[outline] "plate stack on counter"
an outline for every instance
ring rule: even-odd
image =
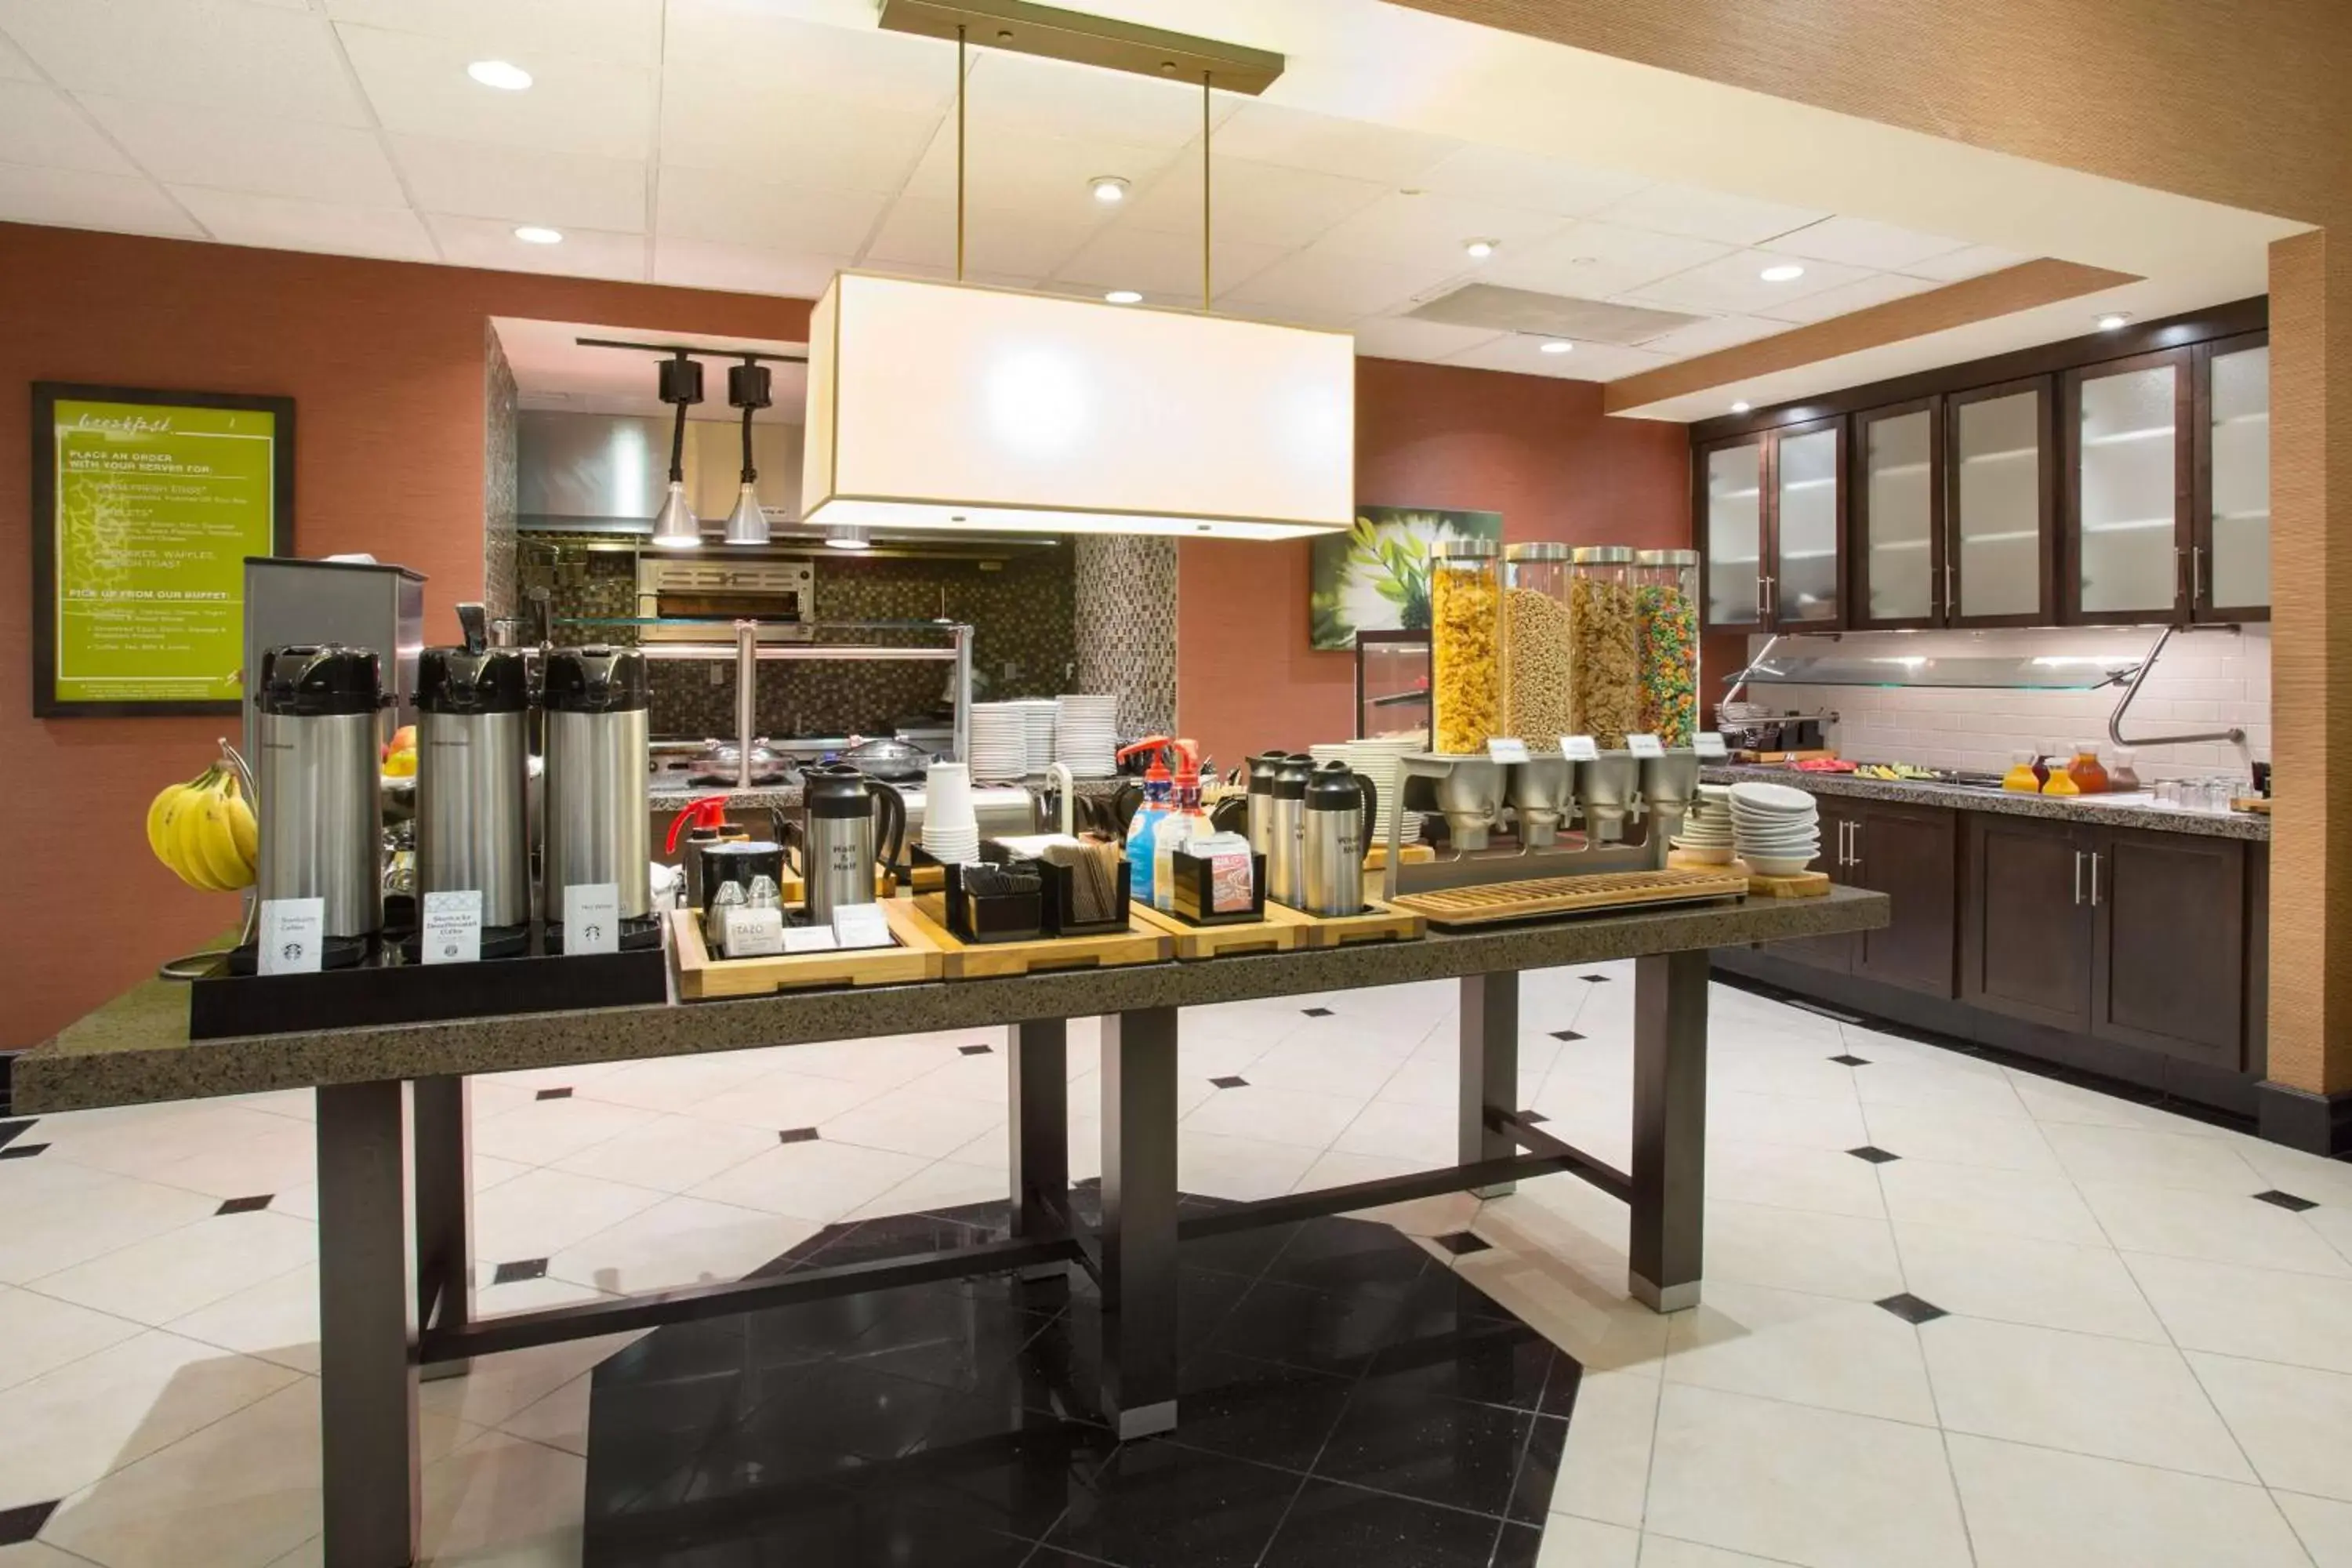
[[[1730,803],[1736,854],[1756,876],[1797,876],[1817,858],[1820,839],[1817,804],[1807,792],[1768,783],[1743,783],[1731,787]]]
[[[1024,720],[1026,773],[1033,776],[1045,774],[1055,758],[1055,738],[1060,702],[1055,698],[1017,700],[1006,705],[1019,710]]]
[[[1378,810],[1371,843],[1385,846],[1391,823],[1400,805],[1403,773],[1402,757],[1425,748],[1425,742],[1417,736],[1372,738],[1311,745],[1308,752],[1318,766],[1334,759],[1369,778],[1378,793]],[[1400,844],[1412,845],[1421,839],[1422,819],[1419,814],[1407,814],[1402,822]]]
[[[1118,697],[1111,695],[1065,695],[1059,698],[1054,741],[1054,759],[1067,766],[1076,779],[1096,779],[1114,776]]]
[[[1682,833],[1674,840],[1674,847],[1699,864],[1728,865],[1735,857],[1735,830],[1730,798],[1731,785],[1701,784],[1684,822]]]
[[[971,780],[991,784],[1020,783],[1030,773],[1025,716],[1015,703],[976,703],[971,708],[970,729],[972,756],[969,759]]]

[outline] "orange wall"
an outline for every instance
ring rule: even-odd
[[[28,389],[33,380],[289,395],[297,401],[296,552],[307,556],[362,550],[427,574],[427,634],[451,629],[450,605],[479,595],[482,580],[485,329],[493,314],[792,341],[805,332],[805,301],[400,264],[0,224],[0,752],[21,809],[4,862],[9,898],[0,911],[0,1048],[27,1046],[235,921],[235,901],[186,889],[149,856],[142,826],[146,802],[163,783],[195,773],[233,720],[34,720],[30,715]]]
[[[1358,361],[1357,495],[1363,505],[1501,511],[1507,539],[1677,548],[1691,543],[1687,434],[1682,424],[1605,417],[1599,384],[1364,357]],[[1227,767],[1252,752],[1351,735],[1353,654],[1309,650],[1307,626],[1308,544],[1187,540],[1179,542],[1179,726]]]

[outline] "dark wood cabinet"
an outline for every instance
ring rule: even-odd
[[[1968,819],[1961,917],[1959,999],[1971,1005],[2044,1026],[2088,1033],[2093,959],[2092,910],[2084,894],[2087,856],[2071,824],[1972,812]]]
[[[1715,631],[1835,631],[1845,625],[1846,421],[1842,417],[1794,424],[1698,447],[1694,451],[1694,508],[1703,555],[1705,626]]]
[[[1851,490],[1851,624],[1859,629],[1909,629],[1942,626],[1948,597],[1943,493],[1946,470],[1942,397],[1926,397],[1859,413],[1853,416],[1853,471]]]
[[[2051,624],[2056,619],[2057,484],[2060,464],[2054,421],[2055,378],[2042,375],[1969,388],[1945,398],[1945,470],[1940,477],[1946,522],[1941,545],[1937,626],[1990,627]]]
[[[2194,354],[2187,348],[2156,351],[2068,372],[2063,376],[2060,417],[2063,495],[2060,618],[2070,624],[2131,624],[2187,618],[2189,609],[2194,480]]]
[[[1958,814],[1945,808],[1866,802],[1847,834],[1845,878],[1851,884],[1887,894],[1893,903],[1889,926],[1856,935],[1852,973],[1948,1000],[1955,994],[1958,858]]]
[[[1861,825],[1863,801],[1824,795],[1817,797],[1822,851],[1815,868],[1825,872],[1835,885],[1856,885],[1848,860],[1848,845]],[[1862,941],[1859,933],[1841,933],[1836,935],[1798,939],[1773,944],[1769,950],[1777,956],[1838,973],[1853,972]]]
[[[2200,345],[2196,351],[2194,445],[2195,479],[2190,563],[2191,618],[2204,622],[2267,621],[2271,616],[2269,426],[2270,418],[2268,334],[2257,331]]]
[[[2245,847],[2239,841],[2182,834],[2092,827],[2080,835],[2088,856],[2086,887],[2094,939],[2089,1026],[2095,1035],[2234,1070],[2241,1067],[2245,1047]]]

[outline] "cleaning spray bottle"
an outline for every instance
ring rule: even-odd
[[[1150,736],[1118,752],[1119,761],[1148,750],[1154,755],[1144,775],[1144,800],[1127,827],[1125,850],[1129,869],[1130,902],[1139,906],[1153,906],[1155,829],[1171,810],[1171,777],[1166,760],[1166,748],[1171,743],[1169,736]]]
[[[1213,831],[1202,804],[1202,791],[1196,742],[1185,738],[1172,742],[1176,757],[1172,804],[1168,813],[1157,825],[1152,835],[1152,907],[1164,912],[1175,908],[1175,882],[1173,855],[1195,837]]]

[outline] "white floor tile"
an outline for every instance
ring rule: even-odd
[[[974,1039],[970,1044],[988,1044],[992,1048],[984,1054],[964,1055],[959,1051],[941,1065],[910,1082],[909,1086],[925,1092],[999,1104],[1009,1104],[1011,1085],[1010,1057],[1003,1040]],[[983,1035],[996,1035],[1004,1031],[979,1031]]]
[[[637,1061],[577,1087],[574,1097],[661,1112],[684,1113],[697,1104],[776,1069],[760,1052],[715,1052]]]
[[[1219,1090],[1186,1115],[1181,1124],[1188,1131],[1297,1145],[1319,1152],[1328,1147],[1366,1108],[1366,1099],[1260,1086],[1253,1079],[1247,1086]]]
[[[1299,1179],[1293,1191],[1309,1192],[1393,1176],[1412,1174],[1428,1168],[1425,1164],[1403,1158],[1344,1151],[1330,1151],[1318,1155]]]
[[[2262,1480],[2273,1488],[2352,1501],[2352,1376],[2303,1368],[2191,1352],[2187,1355],[2191,1368],[2244,1450]]]
[[[1670,1350],[1664,1375],[1670,1381],[1924,1425],[1935,1425],[1936,1410],[1919,1346],[1919,1330],[1874,1305],[1716,1281],[1707,1285],[1701,1307],[1670,1316]]]
[[[473,1257],[485,1269],[497,1263],[548,1257],[660,1202],[662,1194],[646,1189],[550,1169],[533,1170],[475,1196]]]
[[[2125,1254],[2125,1261],[2171,1336],[2181,1347],[2352,1373],[2352,1281],[2150,1255]]]
[[[1706,1108],[1709,1141],[1720,1138],[1791,1144],[1833,1152],[1857,1147],[1870,1142],[1861,1109],[1857,1102],[1792,1096],[1771,1096],[1710,1089]]]
[[[1554,1512],[1544,1521],[1541,1543],[1535,1563],[1535,1568],[1636,1568],[1641,1537],[1635,1530]]]
[[[465,1375],[424,1383],[419,1394],[420,1411],[445,1422],[470,1428],[499,1426],[635,1342],[642,1335],[629,1332],[476,1358]],[[547,1305],[546,1292],[539,1299]]]
[[[154,1327],[304,1266],[316,1258],[316,1230],[312,1223],[262,1211],[212,1217],[37,1280],[40,1292]]]
[[[593,1371],[573,1378],[542,1398],[509,1415],[499,1424],[499,1430],[551,1447],[586,1457],[593,1378]]]
[[[1782,1568],[1773,1561],[1677,1540],[1652,1532],[1642,1537],[1641,1568]]]
[[[2117,1183],[2250,1194],[2264,1188],[2251,1166],[2221,1140],[2137,1129],[2045,1123],[2043,1132],[2068,1173],[2079,1183]]]
[[[1956,1053],[1937,1051],[1931,1058],[1888,1056],[1872,1057],[1872,1048],[1853,1050],[1872,1064],[1853,1070],[1853,1082],[1865,1110],[1904,1108],[1969,1117],[1997,1117],[2015,1121],[2031,1120],[2006,1074],[1994,1064]]]
[[[245,1123],[215,1145],[153,1169],[147,1179],[221,1199],[272,1194],[316,1180],[316,1129],[310,1123],[278,1117],[277,1129],[257,1129]]]
[[[680,1193],[775,1146],[780,1128],[751,1127],[681,1115],[658,1115],[627,1131],[554,1163],[555,1169],[667,1193]]]
[[[930,1162],[919,1157],[820,1139],[780,1145],[689,1189],[689,1195],[798,1217],[822,1225],[839,1219],[923,1170]]]
[[[301,1135],[285,1118],[231,1105],[198,1101],[152,1108],[146,1114],[126,1118],[43,1118],[40,1128],[41,1138],[51,1145],[49,1157],[120,1174],[154,1179],[157,1173],[184,1160],[253,1142]]]
[[[1847,1153],[1783,1143],[1753,1142],[1727,1138],[1709,1138],[1706,1154],[1706,1183],[1709,1194],[1725,1200],[1867,1218],[1884,1218],[1886,1212],[1875,1167]]]
[[[2082,1182],[2079,1189],[2116,1248],[2298,1272],[2352,1278],[2352,1265],[2302,1215],[2254,1200],[2251,1194],[2146,1186],[2136,1184]]]
[[[998,1103],[950,1098],[908,1088],[890,1089],[866,1103],[819,1122],[824,1140],[933,1159],[945,1156],[1005,1120],[1005,1108]]]
[[[698,1121],[728,1123],[771,1132],[821,1124],[889,1092],[890,1085],[841,1079],[786,1069],[772,1071],[695,1103],[688,1114]]]
[[[1711,1201],[1706,1204],[1704,1279],[1748,1284],[1872,1302],[1906,1289],[1889,1226],[1884,1221],[1811,1213],[1738,1203]]]
[[[1917,1158],[1984,1168],[2061,1174],[2061,1168],[2039,1124],[2022,1115],[1990,1115],[1979,1110],[1865,1103],[1863,1115],[1869,1132],[1869,1142],[1905,1158]]]
[[[37,1540],[0,1548],[0,1568],[93,1568],[89,1559],[72,1555]]]
[[[1520,1233],[1492,1217],[1492,1207],[1476,1221],[1477,1233],[1490,1241],[1493,1248],[1456,1259],[1455,1272],[1493,1298],[1574,1358],[1589,1376],[1626,1372],[1654,1379],[1666,1358],[1670,1320],[1631,1299],[1623,1258],[1604,1256],[1570,1260],[1552,1251],[1530,1253],[1518,1250]]]
[[[937,1161],[853,1212],[849,1218],[859,1219],[905,1214],[929,1213],[966,1205],[1004,1201],[1010,1196],[1011,1181],[1008,1164],[982,1165],[944,1159]]]
[[[473,1191],[477,1195],[524,1173],[535,1167],[494,1157],[473,1152],[469,1166]],[[318,1191],[314,1182],[277,1193],[268,1212],[313,1221],[318,1218]]]
[[[1383,1155],[1417,1161],[1425,1168],[1454,1163],[1457,1157],[1457,1131],[1453,1110],[1376,1099],[1340,1131],[1331,1145],[1339,1151]]]
[[[216,1212],[218,1202],[205,1195],[80,1167],[46,1154],[37,1160],[0,1163],[0,1283],[23,1283],[79,1265],[202,1220]]]
[[[1967,1568],[1971,1561],[1939,1434],[1928,1428],[1668,1383],[1663,1393],[1645,1527],[1675,1537],[1822,1568]]]
[[[2352,1568],[2352,1504],[2283,1491],[2273,1491],[2273,1496],[2305,1545],[2315,1568]]]
[[[135,1322],[26,1290],[0,1287],[0,1379],[1,1392],[130,1339],[142,1331]]]
[[[425,1470],[423,1548],[436,1563],[486,1559],[494,1551],[519,1565],[541,1552],[551,1564],[566,1550],[577,1560],[584,1500],[586,1463],[580,1456],[500,1432],[482,1435]]]
[[[952,1045],[925,1037],[820,1043],[792,1047],[767,1068],[894,1087],[911,1081],[950,1060],[955,1055]]]
[[[471,1131],[472,1148],[483,1154],[531,1166],[552,1164],[656,1121],[659,1112],[575,1096],[530,1103],[499,1115],[475,1117]]]
[[[170,1331],[314,1375],[319,1369],[318,1270],[315,1264],[302,1267],[220,1300],[164,1325]]]
[[[1895,1220],[2014,1237],[2104,1246],[2107,1237],[2068,1177],[2051,1171],[2015,1171],[1909,1157],[1877,1166],[1877,1177],[1889,1215]]]
[[[1639,1527],[1648,1503],[1653,1440],[1660,1397],[1659,1379],[1641,1372],[1587,1372],[1580,1381],[1551,1501],[1553,1511],[1626,1527]]]
[[[1251,1063],[1245,1075],[1253,1087],[1309,1092],[1328,1097],[1348,1097],[1362,1102],[1375,1097],[1404,1067],[1403,1058],[1378,1050],[1322,1041],[1300,1041],[1277,1045]]]
[[[1909,1290],[1948,1311],[1963,1315],[2158,1343],[2167,1342],[2167,1334],[2123,1261],[2109,1248],[1896,1222],[1895,1234]]]
[[[741,1279],[791,1249],[820,1228],[812,1223],[752,1209],[675,1195],[554,1254],[549,1258],[548,1274],[614,1295],[630,1295]]]
[[[1178,1147],[1180,1189],[1192,1194],[1244,1201],[1283,1194],[1293,1190],[1318,1157],[1318,1151],[1295,1145],[1180,1129]]]
[[[1979,1568],[2304,1568],[2308,1560],[2275,1502],[2258,1487],[1955,1434],[1949,1439],[1951,1459]]]
[[[2150,1345],[2040,1328],[1951,1316],[1926,1325],[1920,1332],[1943,1426],[1946,1429],[2241,1481],[2255,1480],[2242,1452],[2179,1352],[2168,1345]]]

